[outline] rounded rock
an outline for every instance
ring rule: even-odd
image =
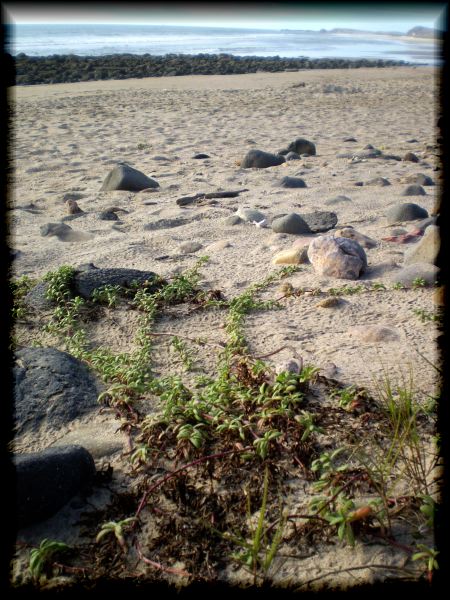
[[[285,158],[281,155],[277,155],[259,150],[255,149],[251,149],[246,155],[241,163],[241,168],[266,168],[279,165],[285,162]]]
[[[415,163],[419,162],[419,158],[415,154],[411,152],[407,152],[403,157],[403,161],[415,162]]]
[[[290,143],[287,148],[288,153],[291,152],[295,152],[300,155],[304,154],[311,155],[316,155],[316,149],[315,144],[310,141],[303,138],[298,138]]]
[[[407,188],[403,191],[401,195],[405,196],[426,195],[426,193],[422,186],[417,184],[414,184],[407,186]]]
[[[135,192],[150,188],[155,188],[160,187],[158,183],[141,172],[125,164],[122,164],[117,166],[108,173],[99,191],[108,191],[121,190]]]
[[[383,186],[387,186],[391,185],[391,184],[388,179],[387,179],[383,177],[375,177],[366,182],[365,185]]]
[[[303,179],[295,177],[284,176],[280,182],[280,186],[286,188],[307,188],[306,184]]]
[[[306,233],[311,233],[310,229],[308,225],[305,221],[299,214],[295,213],[290,213],[290,214],[274,218],[272,222],[272,230],[277,233],[299,234]]]
[[[367,258],[364,250],[355,240],[346,238],[335,238],[331,236],[319,236],[310,243],[308,250],[308,257],[316,272],[321,275],[341,279],[348,279],[355,280],[367,269]]]
[[[414,203],[405,203],[391,207],[387,212],[386,215],[389,224],[394,224],[400,222],[409,221],[419,219],[424,219],[428,217],[428,213],[425,209],[418,205]]]
[[[84,447],[73,445],[60,447],[52,447],[40,452],[17,455],[13,459],[16,481],[16,496],[17,517],[19,528],[41,521],[50,517],[63,507],[69,500],[81,490],[92,483],[96,472],[94,461],[90,453]]]

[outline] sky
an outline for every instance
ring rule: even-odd
[[[105,23],[229,27],[268,29],[307,29],[316,30],[343,27],[373,31],[394,31],[403,33],[416,26],[444,28],[443,16],[447,3],[432,2],[408,3],[383,2],[365,3],[329,3],[323,2],[269,3],[261,2],[252,4],[214,3],[202,4],[188,3],[132,3],[85,3],[2,2],[4,20],[8,23]]]

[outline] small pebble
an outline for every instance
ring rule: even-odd
[[[335,296],[330,296],[318,302],[315,306],[317,307],[321,307],[325,308],[332,307],[339,305],[341,302],[340,298],[339,298]]]

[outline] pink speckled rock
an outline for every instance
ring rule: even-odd
[[[359,243],[352,239],[346,238],[327,236],[320,236],[311,241],[308,250],[308,257],[316,272],[321,275],[341,279],[348,279],[355,280],[364,272],[367,267],[367,258],[364,250]]]

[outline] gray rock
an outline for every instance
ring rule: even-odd
[[[62,223],[48,223],[40,227],[41,236],[46,237],[50,237],[55,236],[59,240],[63,242],[74,242],[87,241],[93,238],[93,234],[74,230],[68,225]]]
[[[47,299],[46,295],[48,288],[48,283],[44,281],[41,281],[28,292],[23,299],[23,303],[26,308],[37,311],[46,311],[53,310],[54,306],[53,302],[51,300]]]
[[[280,182],[280,186],[286,188],[307,188],[306,184],[303,179],[295,177],[284,176]]]
[[[244,221],[243,219],[236,214],[232,214],[234,215],[231,215],[225,219],[225,225],[230,225],[232,226],[243,223]]]
[[[99,268],[76,273],[73,282],[74,293],[88,299],[90,298],[94,290],[106,285],[116,286],[117,285],[126,288],[130,288],[135,281],[141,285],[145,283],[153,283],[147,287],[149,292],[153,292],[160,288],[163,284],[155,273],[151,271],[144,271],[132,269],[118,268]]]
[[[237,216],[245,222],[260,222],[267,217],[261,212],[255,209],[251,208],[247,208],[239,207],[235,214]]]
[[[413,184],[412,185],[408,185],[406,189],[403,191],[401,195],[404,196],[427,195],[425,191],[421,185]]]
[[[310,230],[310,232],[315,233],[324,232],[334,228],[338,221],[336,213],[327,211],[316,211],[314,212],[305,214],[303,213],[300,215],[307,224]]]
[[[311,155],[316,155],[316,149],[315,144],[310,141],[303,138],[298,138],[290,143],[287,148],[288,153],[291,152],[295,152],[300,155],[304,154]]]
[[[329,236],[319,236],[310,243],[308,250],[308,257],[316,272],[321,275],[342,279],[347,279],[356,280],[367,268],[367,258],[364,250],[355,240],[346,238],[336,238]]]
[[[338,204],[344,202],[351,202],[350,198],[344,195],[339,195],[337,196],[332,198],[325,201],[326,206],[327,205],[333,205]]]
[[[428,217],[428,212],[423,208],[416,204],[412,203],[405,203],[394,206],[387,210],[386,217],[389,224],[394,224],[400,222],[409,221],[419,219],[423,219]]]
[[[298,153],[294,152],[288,152],[285,156],[286,161],[297,160],[301,159],[300,158],[300,156]]]
[[[63,507],[72,497],[93,483],[96,472],[94,461],[89,452],[84,447],[72,445],[68,446],[49,448],[41,452],[17,455],[13,459],[16,483],[16,514],[19,527],[30,525],[41,521],[50,517]]]
[[[191,158],[196,159],[205,159],[210,158],[210,156],[206,154],[202,153],[197,153]]]
[[[407,152],[403,157],[403,161],[418,162],[419,162],[419,158],[413,153],[411,152]]]
[[[279,233],[299,234],[306,233],[311,233],[308,225],[304,219],[300,215],[296,213],[290,213],[290,214],[274,218],[271,225],[274,232]]]
[[[439,228],[435,225],[429,225],[426,229],[423,238],[421,238],[419,242],[413,245],[405,251],[404,265],[408,265],[416,263],[426,263],[435,264],[439,253],[440,241]]]
[[[414,285],[414,281],[418,279],[423,279],[427,285],[433,285],[436,283],[439,270],[437,266],[427,263],[414,263],[406,266],[399,270],[392,276],[391,281],[395,283],[399,283],[406,287],[411,287]]]
[[[63,223],[48,223],[41,226],[40,231],[42,237],[48,237],[55,236],[59,238],[63,238],[67,236],[68,233],[73,231],[71,227]]]
[[[416,174],[413,174],[409,175],[404,178],[404,183],[415,184],[421,186],[431,186],[435,185],[433,180],[428,176],[424,174],[420,173]]]
[[[98,214],[99,221],[100,220],[108,220],[115,221],[120,220],[118,216],[115,212],[106,210],[108,211],[103,211]]]
[[[246,155],[241,163],[241,168],[266,168],[279,165],[285,162],[284,156],[274,154],[255,149],[251,149]]]
[[[365,185],[382,186],[387,186],[391,185],[391,184],[388,179],[381,177],[376,177],[369,180],[365,183]]]
[[[115,166],[106,177],[99,191],[109,191],[120,190],[136,192],[148,188],[155,188],[160,187],[158,183],[141,172],[127,165],[126,164]]]
[[[19,349],[15,355],[16,362],[13,368],[14,386],[14,418],[17,434],[27,431],[36,431],[42,427],[53,430],[68,424],[78,417],[98,408],[97,399],[100,387],[96,379],[85,364],[67,353],[51,348],[37,348]]]

